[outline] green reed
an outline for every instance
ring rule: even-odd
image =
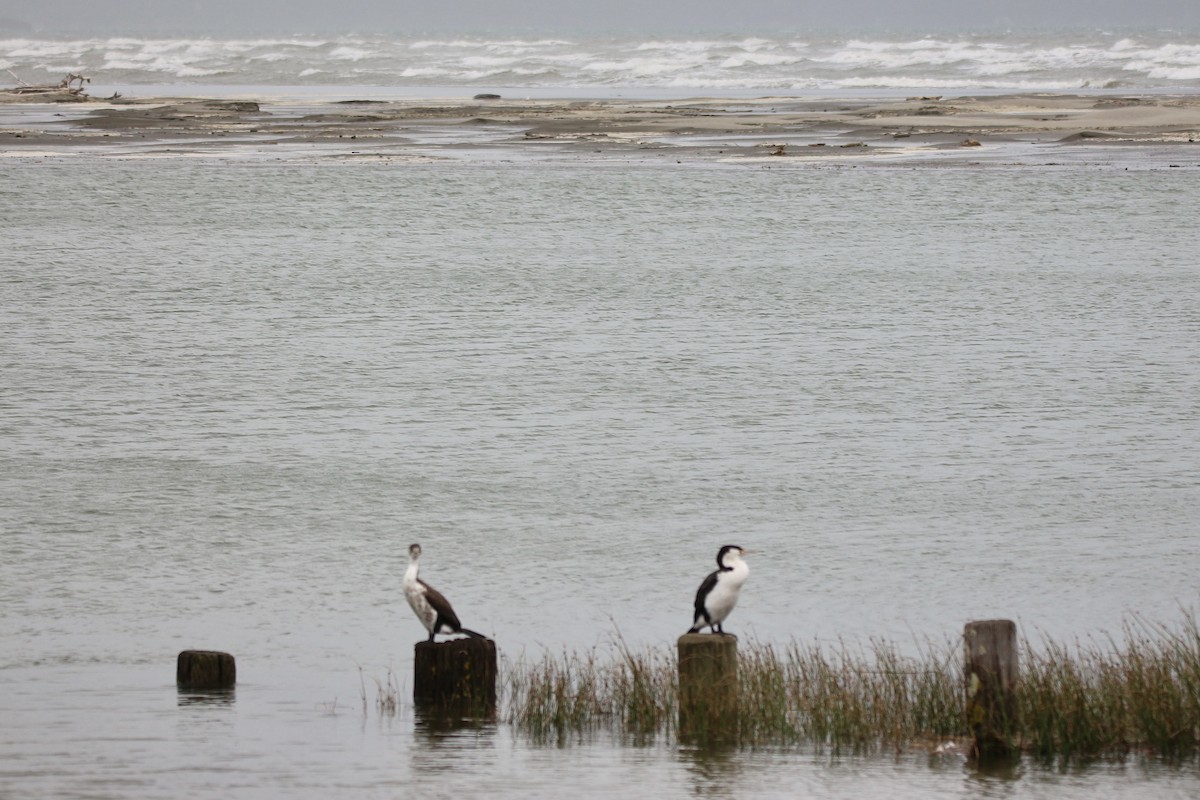
[[[833,648],[792,642],[781,649],[769,644],[750,644],[739,656],[739,739],[743,744],[804,743],[860,751],[883,745],[902,745],[931,737],[957,736],[962,734],[961,669],[951,667],[951,655],[928,647],[921,658],[904,657],[890,644],[873,640],[866,648],[853,648],[843,643]]]
[[[562,740],[569,735],[611,728],[640,736],[669,732],[673,727],[677,694],[675,661],[664,654],[650,651],[637,653],[620,644],[615,659],[601,660],[596,650],[545,655],[539,661],[506,663],[502,671],[501,697],[504,701],[506,721],[537,740]]]
[[[927,643],[912,657],[887,642],[872,640],[867,645],[740,642],[736,715],[720,733],[720,740],[742,746],[801,744],[840,751],[863,752],[887,748],[923,747],[970,736],[963,715],[962,649],[960,642]],[[1200,631],[1193,616],[1178,628],[1131,621],[1120,638],[1068,645],[1050,640],[1035,646],[1026,639],[1020,643],[1021,677],[1017,690],[1020,718],[1018,733],[1022,749],[1041,757],[1089,758],[1138,751],[1174,758],[1200,755]],[[643,739],[678,736],[679,692],[675,649],[665,647],[634,651],[620,641],[612,650],[547,655],[538,660],[504,664],[501,697],[504,718],[520,732],[535,739],[560,741],[602,730]]]
[[[1029,751],[1042,757],[1115,755],[1135,750],[1149,751],[1170,758],[1190,757],[1200,751],[1200,635],[1195,618],[1190,615],[1178,629],[1137,619],[1127,623],[1120,643],[1113,640],[1077,642],[1071,646],[1050,642],[1037,651],[1026,641],[1023,648],[1019,700],[1024,744]]]
[[[808,742],[862,750],[881,742],[897,744],[930,735],[961,734],[961,674],[942,669],[930,670],[926,661],[903,658],[890,646],[874,642],[871,653],[860,653],[843,646],[835,651],[793,643],[781,649],[769,644],[744,645],[739,655],[737,715],[732,739],[742,745]],[[538,740],[563,740],[569,736],[606,729],[642,737],[675,734],[679,706],[677,668],[673,649],[634,651],[619,642],[615,652],[602,659],[599,652],[549,654],[536,661],[505,664],[503,675],[504,718],[519,730]],[[948,655],[933,657],[933,663],[944,668]]]

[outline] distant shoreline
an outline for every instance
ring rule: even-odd
[[[1183,89],[1172,87],[1120,87],[1092,86],[1058,90],[1023,90],[1006,87],[980,88],[967,86],[930,88],[926,87],[893,88],[889,87],[776,89],[763,87],[741,88],[582,85],[574,86],[467,86],[460,84],[396,85],[352,85],[333,83],[290,84],[163,83],[125,84],[96,81],[88,83],[87,94],[92,102],[103,102],[115,95],[139,102],[168,98],[219,99],[254,99],[261,102],[282,104],[350,101],[357,99],[402,103],[431,100],[466,103],[478,93],[494,93],[509,101],[677,102],[685,99],[754,100],[768,97],[796,100],[899,101],[915,95],[940,94],[947,98],[1032,97],[1070,97],[1091,98],[1134,97],[1144,98],[1200,96],[1200,89]],[[6,102],[4,89],[0,87],[0,102]]]

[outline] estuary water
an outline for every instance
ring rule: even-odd
[[[551,650],[672,645],[689,623],[691,597],[721,544],[751,547],[751,578],[727,629],[760,642],[892,640],[903,650],[952,639],[971,618],[1013,617],[1031,639],[1118,636],[1131,616],[1171,624],[1197,605],[1200,291],[1194,171],[1049,167],[731,169],[705,165],[461,161],[380,165],[179,159],[8,159],[0,183],[0,507],[0,796],[25,798],[581,796],[1193,798],[1200,790],[1197,767],[1130,761],[1056,770],[1025,763],[1006,775],[979,774],[951,756],[834,757],[800,749],[711,754],[600,738],[545,748],[503,725],[447,732],[424,724],[406,703],[394,717],[375,711],[376,682],[393,675],[407,701],[413,643],[424,637],[399,588],[408,544],[423,543],[425,578],[448,594],[466,625],[495,637],[505,662]],[[238,657],[239,688],[219,703],[176,694],[173,658],[183,648],[227,649]]]

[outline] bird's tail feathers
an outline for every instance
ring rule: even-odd
[[[472,630],[464,628],[460,628],[458,632],[474,638],[488,638],[482,634]]]

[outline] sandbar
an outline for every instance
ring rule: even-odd
[[[846,99],[790,97],[729,98],[695,97],[674,100],[510,99],[501,96],[337,101],[171,97],[72,98],[67,103],[0,92],[0,158],[66,158],[70,157],[364,160],[411,162],[517,159],[739,164],[776,167],[808,163],[870,165],[1060,164],[1074,162],[1200,169],[1200,94],[1029,94]]]

